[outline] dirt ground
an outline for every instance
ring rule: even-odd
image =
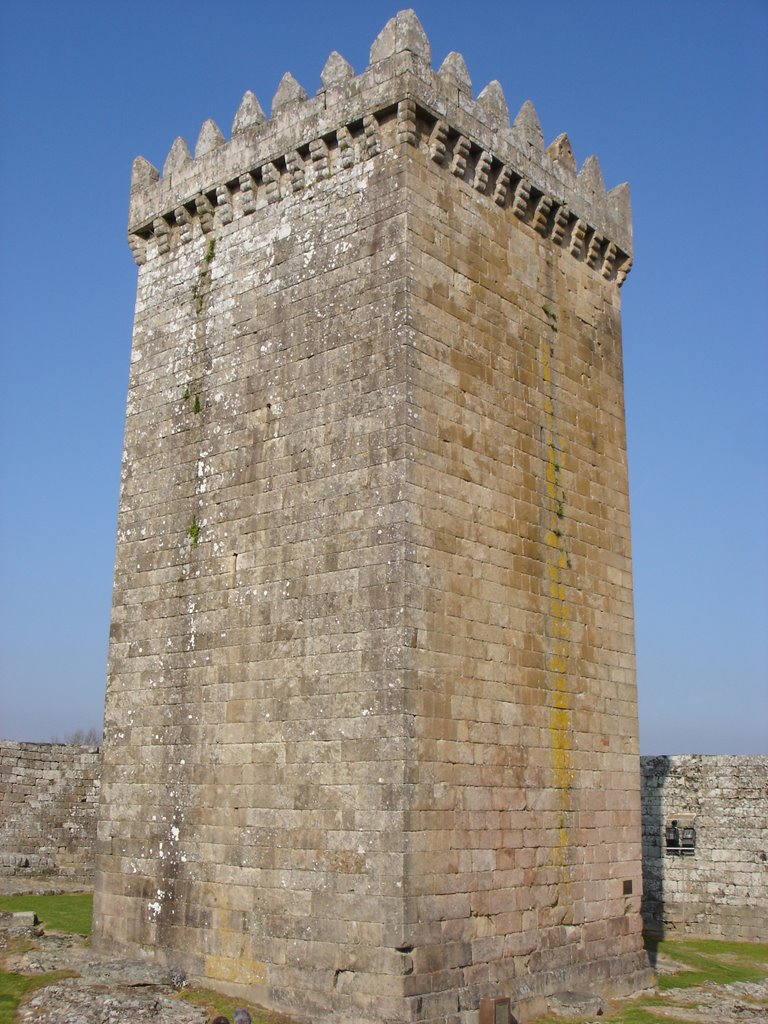
[[[209,1013],[184,1001],[179,994],[184,981],[168,969],[141,961],[104,956],[93,951],[83,937],[60,933],[41,934],[40,927],[32,929],[29,920],[0,915],[0,957],[6,971],[33,974],[66,970],[76,975],[49,985],[28,997],[18,1011],[17,1024],[209,1024]],[[659,1020],[699,1024],[768,1024],[768,979],[760,983],[710,984],[698,988],[669,990],[660,1005],[653,1007],[653,1014]],[[87,891],[91,888],[85,882],[0,876],[0,895]],[[672,973],[681,966],[661,956],[656,966],[659,973]],[[601,1024],[603,1013],[574,1018],[580,1024]],[[292,1024],[287,1018],[281,1018],[283,1024]]]

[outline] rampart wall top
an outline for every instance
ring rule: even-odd
[[[204,232],[211,230],[216,212],[226,222],[257,207],[256,193],[264,189],[268,203],[303,186],[305,166],[318,178],[378,153],[376,136],[381,119],[397,115],[399,141],[418,145],[417,136],[429,146],[431,158],[535,227],[621,284],[631,266],[632,236],[629,188],[625,182],[607,193],[597,158],[591,155],[578,172],[568,136],[562,133],[546,148],[536,110],[526,100],[512,123],[500,84],[493,80],[476,97],[462,55],[450,52],[437,72],[431,69],[431,46],[415,13],[407,9],[391,19],[372,43],[369,67],[358,77],[343,57],[332,52],[321,73],[322,89],[312,98],[288,72],[279,83],[268,118],[253,93],[247,91],[233,121],[231,140],[227,141],[211,119],[203,124],[192,156],[183,138],[175,139],[161,173],[141,156],[133,164],[128,238],[139,265],[147,259],[146,241],[158,238],[161,252],[166,251],[168,230],[199,216]]]

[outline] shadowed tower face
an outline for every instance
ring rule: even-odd
[[[630,991],[648,982],[640,935],[640,817],[629,527],[618,291],[632,259],[627,187],[606,193],[596,158],[577,173],[566,135],[545,150],[536,111],[526,102],[511,125],[501,88],[491,82],[474,101],[466,66],[455,52],[434,73],[427,39],[413,12],[402,12],[374,40],[369,68],[357,77],[339,54],[330,56],[313,100],[289,74],[280,83],[269,120],[247,92],[227,143],[212,121],[203,125],[193,159],[182,139],[174,143],[161,176],[141,157],[133,165],[129,238],[139,269],[117,550],[100,819],[95,939],[99,947],[146,952],[215,987],[317,1020],[340,1022],[476,1022],[481,998],[509,997],[516,1016],[536,1011],[548,993],[564,989]]]

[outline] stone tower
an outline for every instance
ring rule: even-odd
[[[526,102],[512,124],[498,82],[474,98],[465,63],[457,52],[432,71],[429,43],[414,13],[402,12],[384,27],[360,76],[335,52],[312,99],[289,74],[279,84],[269,119],[246,92],[227,142],[211,120],[203,125],[192,158],[183,139],[175,140],[161,174],[139,157],[132,172],[129,238],[139,269],[119,520],[99,831],[95,942],[101,947],[149,954],[219,989],[317,1021],[472,1023],[482,1014],[526,1016],[556,990],[631,991],[649,981],[640,936],[640,815],[628,498],[618,289],[632,262],[627,186],[606,193],[595,157],[578,171],[565,134],[545,149],[535,109]]]

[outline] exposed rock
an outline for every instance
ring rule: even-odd
[[[548,1009],[551,1014],[560,1017],[573,1017],[579,1015],[596,1015],[602,1013],[603,1001],[593,993],[587,992],[565,991],[553,994],[548,1000]]]

